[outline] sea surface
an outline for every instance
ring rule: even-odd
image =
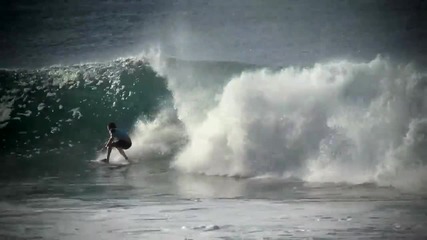
[[[427,6],[425,1],[338,1],[332,0],[270,1],[148,1],[144,0],[48,1],[19,0],[2,2],[0,8],[0,239],[349,239],[427,239],[427,76],[426,67]],[[126,152],[132,164],[122,166],[97,164],[92,161],[105,157],[102,147],[108,137],[106,126],[111,120],[130,134],[134,145]],[[111,162],[118,165],[125,160],[113,149]]]

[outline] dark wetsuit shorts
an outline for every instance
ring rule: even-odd
[[[122,140],[118,140],[118,141],[112,143],[112,146],[115,147],[121,148],[124,149],[129,149],[131,147],[132,143],[127,141]]]

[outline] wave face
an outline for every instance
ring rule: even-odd
[[[170,100],[170,93],[166,87],[166,81],[155,73],[144,61],[136,59],[121,59],[108,63],[98,63],[67,66],[56,66],[33,70],[0,70],[0,91],[1,95],[0,116],[0,130],[1,142],[0,153],[4,164],[10,167],[16,167],[15,171],[23,171],[30,169],[57,169],[78,167],[103,144],[108,137],[106,124],[111,121],[117,122],[120,127],[130,130],[140,117],[147,119],[153,118],[160,108],[161,103]],[[2,174],[11,174],[7,172]]]
[[[108,121],[115,121],[122,127],[130,131],[134,144],[127,154],[133,159],[170,159],[172,167],[180,171],[223,176],[267,176],[299,179],[312,182],[344,182],[354,184],[371,182],[381,185],[415,189],[425,188],[427,172],[427,81],[426,74],[409,65],[399,65],[380,57],[368,62],[355,62],[346,60],[318,63],[310,67],[288,67],[274,69],[232,62],[187,61],[165,58],[158,54],[152,54],[142,60],[138,58],[121,59],[114,62],[51,67],[35,70],[2,70],[1,75],[1,154],[8,168],[17,165],[27,168],[54,169],[77,166],[81,172],[82,163],[95,156],[98,148],[108,136],[104,126]]]
[[[121,59],[104,63],[94,63],[65,66],[55,66],[32,70],[17,69],[13,70],[0,70],[0,143],[0,155],[4,167],[0,171],[0,177],[8,177],[46,174],[83,172],[87,161],[106,154],[97,152],[103,145],[108,137],[106,126],[108,122],[115,121],[119,127],[129,131],[133,142],[133,147],[127,151],[129,156],[135,159],[169,159],[188,141],[183,123],[178,119],[172,100],[180,96],[169,90],[170,83],[150,66],[149,60],[159,63],[166,63],[170,71],[174,71],[178,74],[178,70],[187,74],[179,77],[195,80],[194,85],[180,85],[190,89],[198,86],[213,89],[222,85],[232,74],[241,72],[245,65],[239,64],[208,62],[189,62],[170,58],[160,61],[157,55]],[[113,150],[112,159],[121,157]],[[210,101],[210,96],[203,97]]]
[[[296,178],[314,182],[343,182],[359,184],[369,182],[374,182],[381,185],[416,188],[425,186],[427,178],[427,117],[427,79],[425,74],[418,72],[412,65],[403,66],[392,64],[389,60],[379,57],[369,62],[360,63],[343,60],[317,64],[307,68],[288,67],[278,70],[270,70],[266,68],[246,70],[226,81],[222,88],[204,86],[193,88],[187,86],[196,85],[191,79],[183,78],[166,66],[157,66],[157,70],[167,77],[179,118],[184,123],[189,140],[185,146],[176,156],[172,165],[179,170],[213,175],[236,176],[261,176],[261,175]]]

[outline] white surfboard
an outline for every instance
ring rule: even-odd
[[[125,160],[119,161],[115,161],[105,162],[105,158],[100,158],[102,159],[93,160],[89,161],[92,163],[97,164],[101,166],[106,166],[111,168],[115,168],[124,167],[130,165],[130,162]]]

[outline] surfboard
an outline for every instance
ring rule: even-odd
[[[114,168],[118,168],[125,167],[130,165],[130,162],[126,161],[115,162],[117,161],[112,162],[110,161],[109,163],[105,162],[105,158],[101,158],[103,159],[92,160],[89,162],[96,165],[103,166],[114,169]]]

